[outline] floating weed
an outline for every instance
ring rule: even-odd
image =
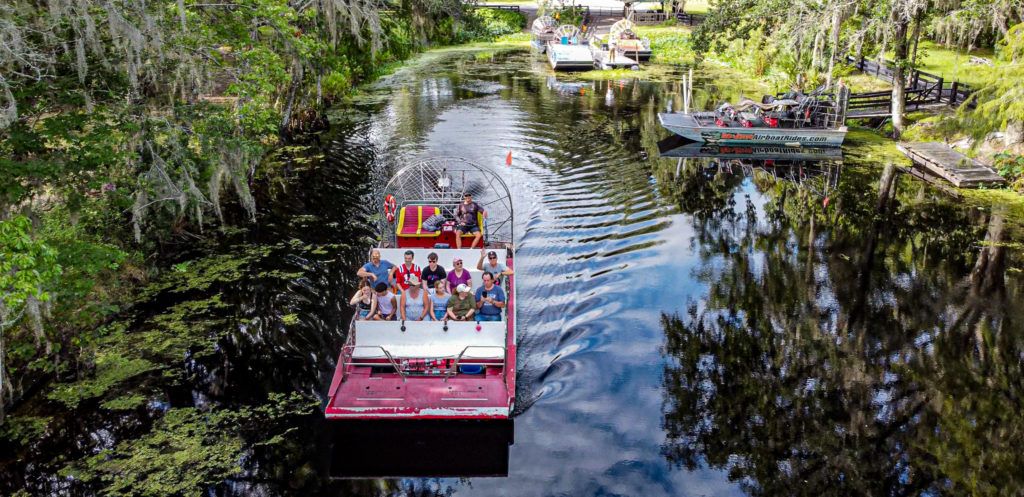
[[[229,253],[216,255],[176,264],[173,271],[165,274],[157,281],[144,288],[139,294],[137,301],[146,301],[164,292],[168,292],[181,294],[193,291],[206,291],[215,285],[230,283],[240,280],[245,274],[247,267],[266,256],[274,249],[270,246],[261,245],[257,246],[234,246]]]
[[[147,397],[140,394],[128,394],[101,402],[101,407],[108,410],[117,411],[127,411],[136,409],[143,406],[147,402]]]
[[[158,369],[160,366],[139,357],[128,357],[112,350],[101,350],[97,355],[95,372],[91,377],[71,383],[58,383],[46,396],[51,400],[63,403],[70,408],[75,408],[80,403],[85,400],[102,396],[110,390],[130,378]]]
[[[206,411],[191,407],[170,409],[157,421],[149,432],[138,438],[123,440],[112,448],[72,462],[60,470],[60,476],[103,487],[102,495],[109,496],[175,495],[203,495],[206,488],[243,472],[242,465],[249,453],[245,446],[266,447],[288,443],[295,424],[294,418],[308,416],[315,412],[320,403],[315,398],[293,393],[288,395],[271,393],[266,402],[256,407],[216,408]]]
[[[21,446],[27,446],[33,441],[39,439],[48,431],[52,418],[44,416],[21,415],[6,418],[4,422],[0,427],[0,439],[13,442]]]
[[[228,331],[228,319],[217,317],[213,311],[226,309],[230,307],[222,301],[219,294],[207,299],[187,301],[173,306],[166,311],[151,318],[149,322],[155,327],[151,330],[132,334],[128,341],[133,343],[133,347],[143,351],[146,355],[168,360],[180,359],[190,349],[199,355],[212,350],[217,340]]]
[[[110,496],[159,495],[199,495],[206,486],[238,474],[242,470],[238,463],[242,454],[243,441],[235,431],[235,418],[230,411],[218,412],[202,412],[194,408],[176,408],[166,412],[149,433],[137,439],[124,440],[113,448],[74,462],[61,470],[60,475],[104,486],[103,494]]]

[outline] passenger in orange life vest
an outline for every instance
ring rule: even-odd
[[[420,267],[413,263],[414,254],[411,250],[407,250],[404,254],[404,263],[398,266],[393,269],[393,276],[400,293],[410,287],[409,276],[416,275],[416,285],[422,286],[421,279],[422,272]]]
[[[462,249],[462,237],[464,233],[476,234],[469,248],[475,248],[482,238],[482,227],[478,221],[478,213],[482,215],[482,219],[487,219],[487,212],[481,207],[477,203],[473,202],[472,194],[466,192],[463,197],[463,203],[458,206],[455,211],[456,220],[457,224],[456,229],[456,248]]]

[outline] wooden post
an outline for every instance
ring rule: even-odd
[[[941,103],[942,97],[942,92],[944,81],[942,77],[939,77],[938,80],[937,85],[937,89],[938,93],[935,102],[940,103]]]
[[[949,99],[949,104],[954,106],[957,102],[958,94],[958,85],[960,84],[955,79],[952,83],[951,88]]]

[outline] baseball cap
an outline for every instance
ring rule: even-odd
[[[469,292],[470,290],[469,286],[465,284],[459,284],[456,288],[457,293],[458,292]]]

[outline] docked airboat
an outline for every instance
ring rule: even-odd
[[[502,278],[507,301],[500,321],[391,321],[353,320],[329,389],[325,417],[331,419],[509,419],[514,405],[516,372],[516,276]],[[435,158],[403,167],[390,179],[381,195],[388,215],[380,221],[381,241],[377,247],[383,259],[400,264],[406,251],[413,251],[416,264],[426,264],[428,253],[437,253],[439,265],[451,269],[456,258],[469,262],[478,260],[481,249],[456,249],[454,213],[467,191],[488,214],[478,218],[487,251],[495,250],[508,268],[514,267],[513,211],[510,191],[499,173],[461,158]],[[438,214],[448,219],[434,231],[423,222]],[[471,262],[465,265],[476,285],[483,280]],[[462,247],[469,247],[474,235],[465,234]]]
[[[650,41],[637,35],[634,24],[628,19],[621,19],[611,26],[608,38],[608,43],[616,51],[618,55],[640,62],[645,62],[650,60],[652,56],[652,51],[650,45]]]
[[[553,33],[552,38],[548,41],[546,50],[549,62],[554,70],[582,71],[594,69],[594,59],[590,49],[578,28],[572,25],[560,25]]]
[[[725,102],[714,111],[661,113],[657,115],[663,127],[682,137],[695,142],[730,144],[771,144],[792,146],[840,147],[846,135],[845,116],[849,90],[841,85],[836,94],[826,93],[822,87],[806,95],[796,91],[777,96],[765,96],[760,103],[745,98],[736,106]]]
[[[540,16],[531,24],[531,46],[540,53],[545,53],[548,44],[553,38],[558,25],[556,20],[549,16]]]

